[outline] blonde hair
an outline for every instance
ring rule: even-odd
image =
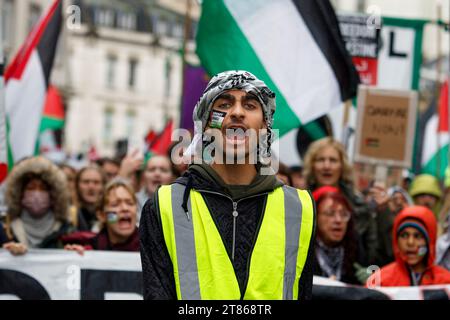
[[[339,156],[342,166],[342,171],[339,180],[347,184],[353,185],[353,181],[352,168],[349,161],[347,154],[343,145],[332,137],[326,137],[319,140],[315,141],[309,146],[304,158],[304,175],[306,178],[309,187],[310,186],[315,185],[317,182],[314,175],[314,171],[313,167],[315,159],[320,151],[327,147],[332,147],[338,152]]]
[[[137,199],[133,188],[128,181],[122,178],[114,178],[112,181],[107,184],[100,200],[96,209],[103,212],[109,200],[109,196],[111,192],[112,191],[120,187],[122,187],[127,190],[127,191],[131,196],[133,200],[134,204],[137,204]]]
[[[122,187],[126,189],[131,196],[135,205],[137,210],[137,199],[133,188],[128,181],[120,177],[116,177],[107,184],[100,200],[97,204],[96,209],[96,214],[98,218],[100,214],[105,213],[105,209],[109,201],[110,193],[117,188]],[[100,230],[104,229],[107,225],[103,222],[98,221],[98,226]],[[137,212],[136,210],[136,216]]]

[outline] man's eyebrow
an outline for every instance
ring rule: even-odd
[[[220,94],[218,98],[216,100],[222,99],[227,100],[234,101],[235,99],[236,98],[232,95],[228,93],[223,93],[221,94]]]
[[[251,93],[247,94],[242,98],[245,100],[257,100],[255,101],[259,102],[259,99],[253,94],[249,94]]]

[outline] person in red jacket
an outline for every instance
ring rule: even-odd
[[[422,206],[412,206],[404,209],[398,214],[394,222],[393,233],[393,249],[395,257],[395,262],[389,264],[374,273],[367,282],[366,286],[408,286],[450,284],[450,272],[443,268],[434,264],[436,252],[437,222],[433,213],[430,209]]]

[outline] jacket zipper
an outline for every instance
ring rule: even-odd
[[[257,197],[268,194],[268,192],[263,193],[243,198],[236,201],[226,195],[217,192],[206,190],[197,190],[195,191],[218,195],[224,197],[228,199],[232,202],[233,206],[233,239],[232,256],[232,260],[234,263],[235,244],[235,240],[236,222],[238,215],[237,206],[240,201],[249,199],[255,197]],[[259,232],[264,216],[265,209],[267,201],[267,197],[264,202],[263,208],[256,230],[253,240],[252,245],[247,261],[247,269],[246,278],[244,284],[243,289],[240,300],[243,300],[248,284],[250,270],[250,266],[251,258],[256,242]],[[237,278],[235,274],[236,280]]]
[[[228,199],[232,202],[233,208],[232,214],[233,216],[233,229],[232,250],[232,262],[234,262],[235,255],[236,237],[236,232],[237,218],[239,214],[237,210],[237,206],[240,201],[249,199],[255,197],[257,197],[268,194],[268,192],[255,195],[254,195],[240,199],[237,201],[233,201],[233,199],[226,195],[217,192],[205,190],[197,190],[195,191],[218,195],[224,197]],[[258,225],[257,230],[258,231],[259,230],[259,226]],[[253,251],[253,247],[252,250],[250,251]],[[246,283],[248,280],[247,278]]]
[[[234,202],[233,200],[233,213],[232,211],[233,219],[233,231],[232,250],[232,261],[234,262],[235,255],[235,251],[236,233],[236,222],[238,215],[237,206],[237,202]]]

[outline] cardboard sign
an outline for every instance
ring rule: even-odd
[[[409,168],[411,163],[417,114],[418,93],[414,91],[385,90],[363,86],[360,86],[358,92],[357,126],[355,144],[355,161],[366,163]]]

